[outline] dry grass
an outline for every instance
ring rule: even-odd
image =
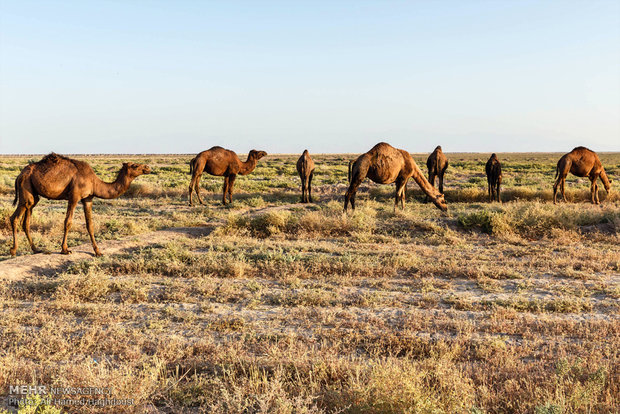
[[[450,212],[444,215],[423,200],[419,190],[410,184],[406,210],[393,212],[390,187],[363,186],[355,213],[343,217],[341,199],[345,186],[348,155],[317,156],[316,193],[321,202],[308,206],[297,204],[299,180],[294,176],[294,156],[272,156],[262,161],[254,174],[237,179],[238,193],[232,206],[217,205],[222,180],[206,177],[202,181],[210,193],[207,207],[187,207],[187,156],[143,156],[158,174],[138,178],[128,197],[95,203],[97,239],[114,239],[174,226],[213,225],[217,229],[204,238],[182,237],[163,243],[145,241],[143,246],[114,255],[77,262],[56,274],[8,282],[0,287],[0,389],[7,391],[9,383],[111,387],[114,398],[134,398],[134,405],[99,408],[77,407],[80,412],[421,413],[608,413],[620,410],[619,308],[620,288],[620,202],[614,192],[598,207],[583,202],[555,205],[548,202],[557,155],[543,154],[503,154],[507,197],[502,205],[483,202],[486,190],[480,180],[487,154],[452,154],[446,182]],[[65,203],[43,200],[34,212],[35,242],[52,251],[58,250]],[[27,158],[0,158],[1,212],[5,218],[12,210],[11,180]],[[97,171],[109,179],[120,159],[104,157],[90,159]],[[609,176],[619,178],[620,155],[602,154]],[[88,242],[79,213],[69,243],[74,245]],[[10,239],[6,220],[0,223],[0,256],[6,260]],[[578,201],[588,194],[586,184],[573,179],[568,185]],[[29,254],[22,237],[19,255]]]

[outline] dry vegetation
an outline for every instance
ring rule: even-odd
[[[112,255],[72,263],[69,267],[49,276],[28,275],[0,285],[0,390],[6,395],[9,383],[112,387],[114,398],[134,398],[136,405],[98,409],[79,407],[82,412],[409,413],[603,413],[619,412],[620,378],[620,196],[601,192],[602,206],[589,205],[589,180],[569,177],[567,189],[575,204],[550,204],[557,154],[498,154],[504,167],[504,204],[487,204],[484,165],[489,154],[448,154],[451,163],[446,176],[447,215],[422,202],[422,193],[410,182],[405,211],[393,213],[392,187],[367,184],[361,188],[355,214],[341,215],[349,155],[315,156],[315,205],[301,205],[294,156],[270,156],[260,161],[254,174],[237,179],[234,204],[224,207],[219,204],[222,178],[203,176],[208,206],[187,207],[188,156],[84,157],[102,178],[112,179],[122,160],[147,161],[157,174],[137,178],[127,195],[117,200],[95,200],[94,210],[97,240],[144,237],[143,246]],[[52,252],[58,252],[66,203],[43,200],[33,211],[34,242]],[[13,181],[29,157],[1,157],[0,162],[0,259],[7,260],[10,241],[8,217],[12,211]],[[180,226],[208,226],[211,231],[206,237],[183,236],[160,243],[151,231]],[[620,154],[600,154],[615,189],[620,181]],[[89,243],[79,206],[69,245]],[[30,255],[22,233],[19,255]],[[421,166],[426,156],[415,156]]]

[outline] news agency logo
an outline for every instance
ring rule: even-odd
[[[9,396],[24,395],[48,395],[48,387],[44,385],[9,385]]]

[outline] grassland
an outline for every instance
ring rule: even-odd
[[[484,163],[490,154],[448,154],[451,164],[446,177],[447,215],[425,203],[418,187],[409,183],[406,210],[393,212],[392,187],[367,183],[360,188],[356,213],[341,215],[349,155],[315,155],[315,205],[297,204],[300,194],[294,156],[274,155],[261,160],[254,174],[237,178],[234,204],[220,206],[222,178],[202,176],[208,206],[187,206],[188,156],[83,156],[103,179],[112,180],[122,160],[149,162],[156,174],[139,177],[121,199],[94,201],[95,232],[105,255],[106,240],[125,240],[128,247],[100,258],[75,259],[61,269],[43,275],[30,272],[0,285],[0,391],[5,394],[12,384],[111,387],[114,398],[134,398],[134,406],[58,408],[83,412],[473,413],[618,413],[620,389],[620,196],[601,191],[602,206],[589,205],[589,180],[569,177],[567,194],[575,203],[551,204],[554,167],[560,154],[499,154],[504,169],[504,204],[487,204]],[[14,178],[31,157],[0,157],[0,274],[14,262],[8,257]],[[66,203],[44,200],[35,209],[32,226],[35,244],[58,253]],[[599,154],[616,189],[620,178],[620,153]],[[79,206],[69,240],[70,247],[89,243]],[[201,235],[180,231],[176,237],[159,238],[162,229],[203,227]],[[19,254],[36,260],[21,233]],[[414,157],[423,167],[425,156]]]

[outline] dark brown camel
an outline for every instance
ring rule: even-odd
[[[302,197],[301,202],[304,203],[312,202],[311,187],[312,180],[315,167],[314,162],[309,154],[307,148],[300,157],[297,162],[296,167],[298,172],[301,179],[302,189]]]
[[[234,183],[237,175],[246,175],[250,173],[255,169],[258,160],[268,154],[262,151],[251,150],[248,155],[247,162],[241,162],[236,153],[218,146],[216,146],[200,153],[190,161],[190,173],[192,176],[189,188],[189,205],[193,207],[192,195],[195,190],[199,203],[204,204],[200,196],[200,178],[204,171],[215,176],[224,176],[223,197],[222,201],[225,206],[226,200],[228,194],[229,201],[232,202],[232,195]]]
[[[355,209],[355,197],[358,187],[366,177],[377,183],[384,184],[396,183],[395,202],[395,209],[399,202],[404,210],[405,191],[407,182],[412,177],[421,188],[423,192],[427,194],[439,209],[446,211],[447,207],[443,195],[436,190],[426,179],[409,153],[403,150],[395,148],[383,142],[376,145],[369,151],[361,156],[353,163],[350,184],[345,196],[344,212],[346,212],[350,201],[352,209]]]
[[[487,162],[485,167],[485,171],[487,176],[488,186],[488,191],[489,197],[491,202],[496,200],[501,203],[500,193],[500,189],[502,178],[502,173],[501,164],[498,159],[495,153],[493,153]]]
[[[442,151],[441,146],[437,146],[433,152],[429,156],[427,160],[427,166],[429,174],[429,181],[434,188],[436,177],[439,181],[439,191],[442,195],[444,192],[444,176],[445,172],[448,167],[449,163],[447,158]]]
[[[92,218],[92,202],[94,197],[109,199],[117,198],[129,188],[131,182],[137,177],[151,172],[150,167],[144,164],[124,163],[113,184],[104,182],[97,177],[92,169],[86,162],[75,160],[59,155],[51,153],[38,162],[30,164],[23,169],[15,182],[15,197],[14,204],[18,206],[10,220],[13,233],[14,244],[9,253],[14,256],[18,248],[17,235],[17,229],[24,215],[22,226],[34,254],[40,252],[33,244],[30,234],[30,221],[33,209],[42,197],[54,200],[68,200],[68,204],[64,227],[64,233],[61,253],[66,254],[71,253],[67,245],[68,232],[71,226],[75,207],[79,201],[83,203],[86,225],[96,256],[102,256],[94,237]]]
[[[553,187],[554,195],[554,205],[557,201],[557,192],[559,187],[562,194],[562,198],[566,201],[565,192],[565,181],[569,172],[578,177],[588,177],[591,182],[591,202],[594,204],[600,204],[598,193],[598,188],[597,179],[600,178],[607,193],[610,191],[612,181],[608,178],[600,160],[596,153],[584,147],[580,146],[575,148],[570,152],[561,157],[557,164],[556,171],[556,181]]]

